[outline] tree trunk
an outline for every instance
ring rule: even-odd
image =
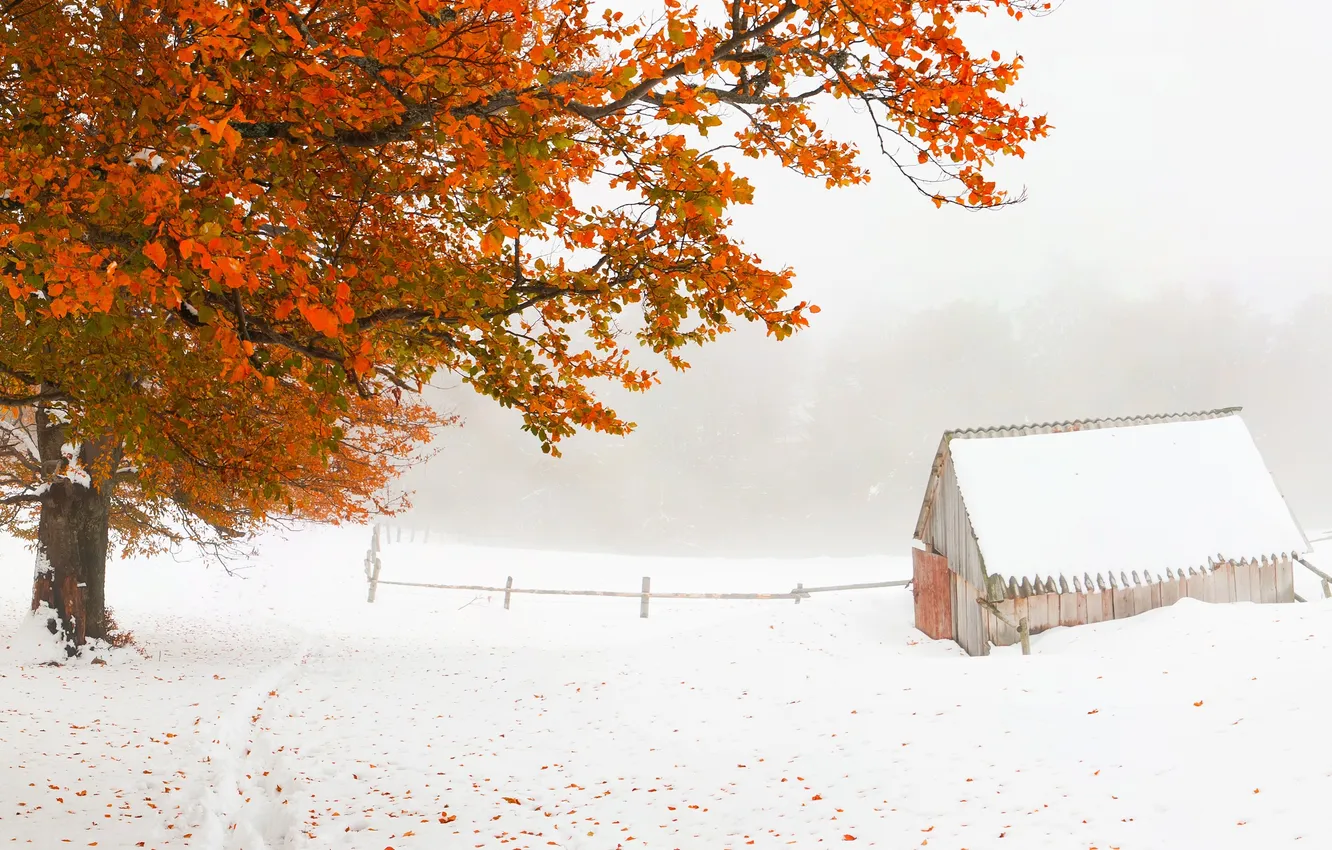
[[[62,465],[42,496],[38,533],[38,548],[32,602],[33,612],[46,611],[48,628],[65,641],[67,654],[74,657],[89,639],[107,639],[108,621],[105,606],[105,576],[109,534],[110,483],[99,485],[86,474],[67,474]],[[96,470],[108,459],[105,447],[95,442],[85,442],[79,448],[78,465],[83,471]],[[49,440],[42,440],[43,463],[47,462],[61,428],[51,425]]]
[[[62,634],[71,657],[89,639],[106,639],[107,619],[105,609],[105,572],[109,533],[107,501],[97,489],[62,477],[52,483],[43,498],[38,530],[38,553],[32,607],[35,612],[45,604],[49,609],[48,628],[55,634]]]

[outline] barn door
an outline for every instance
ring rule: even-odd
[[[916,627],[933,639],[951,639],[955,637],[952,612],[952,593],[949,568],[946,557],[913,548],[913,590]]]

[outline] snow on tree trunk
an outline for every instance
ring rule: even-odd
[[[86,441],[76,446],[64,445],[62,424],[42,409],[37,414],[40,454],[44,468],[57,470],[41,494],[37,557],[32,600],[33,613],[46,616],[48,628],[65,642],[68,655],[75,656],[89,639],[106,639],[108,627],[105,605],[105,571],[109,537],[110,481],[95,483],[91,473],[117,457],[102,441]]]
[[[107,621],[105,609],[105,572],[109,533],[109,514],[107,501],[98,490],[65,478],[52,482],[43,498],[38,530],[38,551],[32,603],[33,612],[45,610],[49,615],[48,628],[67,642],[67,653],[74,656],[88,639],[107,638]]]

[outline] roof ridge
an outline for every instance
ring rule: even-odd
[[[1236,406],[1199,411],[1104,417],[1037,423],[1030,423],[1001,426],[983,426],[961,429],[953,429],[945,432],[945,438],[985,436],[1021,436],[1070,430],[1090,430],[1108,427],[1131,427],[1173,421],[1200,421],[1238,414],[1243,408]]]

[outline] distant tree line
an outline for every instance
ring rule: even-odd
[[[905,553],[930,464],[943,429],[1243,405],[1246,420],[1297,517],[1310,529],[1332,518],[1332,496],[1326,483],[1332,452],[1327,426],[1332,405],[1332,295],[1316,297],[1288,316],[1271,316],[1233,297],[1170,292],[1139,299],[1068,289],[1005,312],[978,303],[959,303],[925,312],[841,326],[829,321],[779,345],[743,331],[699,356],[688,374],[664,373],[662,387],[619,400],[621,411],[640,425],[627,439],[580,435],[557,461],[543,456],[535,442],[505,424],[506,414],[460,388],[438,391],[439,403],[462,414],[467,425],[443,435],[441,454],[410,476],[417,507],[408,520],[471,542],[668,554],[779,555]]]

